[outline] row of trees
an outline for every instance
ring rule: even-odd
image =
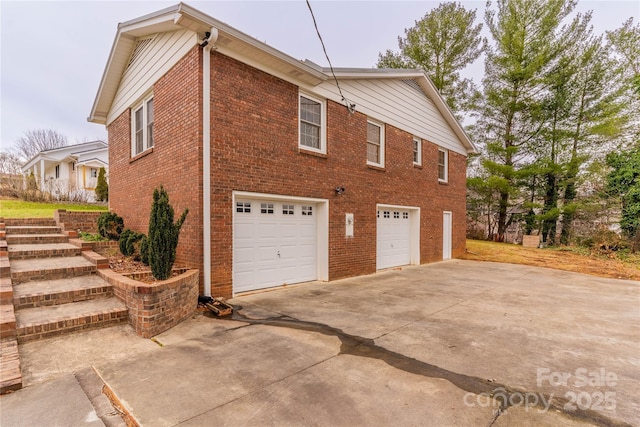
[[[586,214],[612,205],[612,200],[620,202],[622,230],[631,237],[640,233],[640,29],[630,17],[619,29],[602,34],[594,34],[591,24],[592,13],[574,14],[577,0],[500,0],[494,5],[488,2],[484,18],[490,37],[481,39],[482,24],[476,23],[476,13],[454,3],[443,3],[428,13],[399,39],[399,52],[388,51],[379,55],[378,67],[418,67],[426,71],[454,113],[460,118],[472,119],[467,129],[482,154],[471,161],[468,183],[470,215],[485,223],[487,235],[503,242],[507,229],[514,224],[522,224],[526,234],[538,230],[545,242],[569,244],[574,236],[574,224]],[[483,54],[485,69],[480,88],[473,81],[461,78],[461,71]]]

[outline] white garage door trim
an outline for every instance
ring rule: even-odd
[[[420,265],[420,207],[383,204],[376,204],[376,270],[394,267],[402,265]],[[380,241],[381,225],[378,213],[379,211],[383,216],[385,211],[389,212],[391,222],[395,211],[399,214],[399,218],[395,218],[401,222],[407,220],[403,218],[404,213],[408,213],[408,221],[409,223],[408,230],[402,231],[408,233],[408,242],[402,242],[408,253],[395,257],[395,261],[390,261],[385,259],[381,259],[381,255],[383,255],[384,249],[379,246],[383,243]]]
[[[328,262],[329,222],[328,218],[329,206],[329,201],[325,199],[308,198],[293,196],[235,191],[232,198],[232,216],[233,220],[232,233],[233,250],[232,271],[233,282],[232,286],[234,295],[239,292],[244,292],[250,290],[236,290],[236,274],[235,270],[236,256],[236,201],[241,200],[264,201],[271,201],[277,203],[289,202],[293,204],[306,204],[313,205],[315,210],[314,214],[316,222],[315,226],[316,244],[315,252],[316,256],[316,270],[317,276],[315,280],[328,281]],[[263,287],[256,287],[257,290]]]

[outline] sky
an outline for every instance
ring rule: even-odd
[[[0,0],[0,150],[9,149],[26,131],[36,129],[55,129],[76,143],[98,139],[108,140],[105,126],[87,122],[119,23],[174,5],[179,1],[10,1]],[[312,0],[311,4],[330,59],[334,67],[374,67],[379,53],[388,49],[397,50],[397,38],[430,10],[438,5],[440,1],[338,1]],[[308,59],[323,66],[328,66],[305,1],[237,1],[185,1],[191,6],[298,59]],[[640,0],[580,0],[576,12],[593,11],[594,32],[601,33],[618,28],[631,16],[636,24],[640,19]],[[485,1],[462,1],[462,5],[469,9],[478,9],[478,22],[483,22]],[[483,67],[479,60],[465,73],[479,84]]]

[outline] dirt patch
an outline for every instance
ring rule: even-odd
[[[125,275],[127,274],[144,273],[148,273],[148,275],[142,274],[136,274],[135,280],[150,284],[158,281],[151,275],[151,268],[140,261],[136,261],[131,257],[127,257],[121,254],[113,255],[108,256],[110,269],[117,273]],[[182,266],[174,265],[171,277],[173,277],[183,273],[188,268]]]
[[[472,240],[467,240],[467,253],[460,257],[461,259],[510,263],[545,267],[574,272],[589,274],[602,277],[635,280],[640,280],[640,254],[622,254],[612,253],[604,255],[593,253],[577,253],[577,249],[571,248],[547,248],[543,249],[523,247],[519,245]]]

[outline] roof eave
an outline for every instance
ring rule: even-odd
[[[168,8],[119,24],[115,39],[110,52],[88,120],[93,123],[106,124],[109,110],[117,89],[117,82],[121,77],[126,68],[126,61],[124,57],[128,58],[133,47],[136,38],[159,32],[185,29],[200,33],[208,32],[212,27],[217,29],[220,35],[235,43],[241,44],[258,53],[263,53],[275,59],[286,67],[297,71],[293,76],[302,77],[305,83],[316,85],[328,79],[328,76],[319,69],[296,59],[254,38],[183,3],[179,3]]]

